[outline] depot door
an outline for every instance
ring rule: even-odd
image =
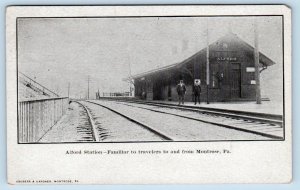
[[[156,81],[153,85],[153,100],[161,100],[162,92],[161,83],[157,81],[157,83]]]
[[[231,86],[230,84],[231,90],[231,99],[236,99],[241,98],[241,68],[240,63],[231,63],[231,82],[230,80]]]

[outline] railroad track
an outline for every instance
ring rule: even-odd
[[[86,123],[81,125],[77,127],[77,131],[82,134],[82,137],[84,139],[79,141],[100,141],[98,134],[97,136],[97,131],[96,127],[95,122],[90,112],[86,106],[80,102],[78,101],[73,101],[78,104],[83,108],[85,113],[87,117],[88,118]]]
[[[272,114],[262,113],[248,112],[244,111],[230,110],[215,108],[200,107],[181,105],[173,105],[166,103],[162,103],[146,101],[134,100],[126,100],[122,99],[124,100],[117,100],[123,102],[127,102],[139,104],[143,104],[161,107],[176,109],[179,109],[185,111],[191,111],[209,114],[218,115],[226,117],[241,119],[247,120],[249,121],[253,121],[265,123],[276,124],[282,126],[283,126],[283,119],[282,115]]]
[[[268,123],[268,118],[263,118],[255,119],[258,117],[248,116],[240,117],[237,115],[232,116],[232,113],[221,113],[210,111],[203,111],[199,109],[195,109],[189,108],[179,107],[175,105],[162,105],[159,103],[146,102],[145,104],[151,107],[143,107],[144,102],[138,101],[126,101],[122,100],[115,103],[137,108],[159,113],[171,115],[178,117],[210,124],[222,127],[236,130],[274,139],[275,140],[282,140],[284,135],[275,135],[279,133],[271,133],[269,132],[275,129],[277,132],[280,127],[282,131],[282,122],[278,121],[274,122],[274,118]],[[136,117],[131,117],[125,112],[122,113],[116,110],[119,110],[108,106],[104,105],[98,102],[90,101],[84,101],[101,107],[108,110],[145,129],[159,137],[165,141],[174,141],[174,138],[166,134],[166,132],[162,132],[158,129],[152,127],[144,122],[138,121]],[[89,122],[92,127],[94,141],[102,141],[97,134],[99,134],[91,113],[87,107],[87,106],[82,103],[78,102],[84,108],[89,118]],[[193,116],[189,116],[182,114],[184,112],[174,112],[174,109],[179,109],[185,111],[191,111],[201,113],[201,115],[197,117]],[[227,122],[220,122],[220,118],[225,119]],[[236,123],[237,124],[247,127],[237,127]],[[173,113],[168,110],[173,109]],[[164,108],[162,109],[156,109],[158,108]]]
[[[82,131],[86,133],[91,133],[93,141],[99,142],[100,140],[99,135],[98,135],[96,127],[95,122],[90,112],[86,106],[80,102],[76,101],[76,103],[78,103],[85,111],[88,118],[88,122],[91,128],[87,128],[87,126],[84,126],[84,128],[85,131]],[[83,128],[82,126],[81,128]]]
[[[134,123],[143,128],[149,131],[162,139],[162,140],[167,141],[172,141],[174,140],[170,137],[169,137],[158,130],[153,128],[148,125],[130,117],[115,110],[101,104],[89,101],[84,101],[99,106],[100,106],[124,118],[129,121]],[[86,105],[78,101],[75,101],[79,104],[84,108],[86,113],[88,116],[89,123],[92,129],[93,137],[94,141],[99,142],[103,141],[101,140],[103,139],[99,138],[99,133],[95,124],[95,122],[92,116],[92,115]]]
[[[283,139],[283,135],[281,135],[273,131],[283,131],[283,125],[282,116],[278,115],[268,114],[264,114],[248,112],[243,112],[239,113],[238,111],[205,108],[203,109],[198,107],[188,106],[184,106],[172,105],[164,103],[159,103],[139,101],[127,100],[119,100],[117,101],[122,102],[128,106],[136,107],[147,110],[180,117],[188,119],[194,120],[219,126],[232,129],[255,134],[270,138],[279,140]],[[130,104],[126,104],[127,103],[141,104],[148,105],[163,108],[175,109],[179,109],[185,111],[191,111],[200,113],[204,116],[213,117],[213,119],[202,119],[198,117],[197,118],[169,112],[156,109],[147,108],[135,105]],[[222,122],[214,121],[214,118],[220,118],[228,120],[226,123]],[[239,127],[244,126],[246,127]],[[239,126],[236,125],[239,124]]]

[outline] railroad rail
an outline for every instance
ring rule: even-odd
[[[91,103],[106,109],[132,122],[158,136],[162,139],[166,141],[172,141],[174,140],[170,137],[169,137],[158,130],[153,128],[148,125],[130,117],[115,110],[101,104],[90,101],[83,101],[86,102]],[[93,119],[92,115],[89,110],[85,105],[78,101],[73,101],[79,103],[85,110],[85,111],[88,116],[90,125],[91,125],[94,141],[98,142],[102,141],[99,137],[97,131],[97,130],[94,119]]]
[[[96,127],[95,122],[89,110],[88,109],[85,105],[78,101],[73,101],[75,102],[82,106],[86,113],[88,117],[88,123],[90,124],[91,128],[92,135],[93,141],[99,142],[100,141],[101,141],[97,132],[97,131]]]
[[[228,118],[228,120],[234,120],[241,121],[241,124],[255,123],[258,125],[266,127],[267,126],[273,127],[273,128],[278,126],[283,131],[283,117],[280,115],[260,113],[247,112],[243,111],[239,111],[214,108],[208,108],[188,106],[172,105],[167,103],[155,102],[127,99],[119,99],[116,101],[120,102],[140,104],[173,109],[179,109],[183,111],[191,111],[212,116]],[[265,132],[257,128],[259,130],[254,130],[253,127],[237,127],[231,124],[226,124],[218,122],[210,121],[203,119],[190,117],[178,114],[170,113],[171,112],[162,111],[155,109],[148,108],[136,106],[133,107],[137,107],[151,111],[172,115],[188,119],[195,120],[223,127],[237,130],[255,134],[275,139],[283,139],[283,135],[278,135],[270,134],[269,132]],[[132,104],[128,106],[133,106]]]
[[[201,107],[182,105],[175,105],[167,103],[160,102],[146,101],[137,100],[129,99],[106,99],[108,100],[128,102],[140,104],[144,104],[149,105],[163,107],[169,108],[178,109],[185,111],[192,111],[210,114],[223,115],[221,116],[228,117],[248,120],[252,120],[264,123],[270,123],[279,125],[283,126],[283,117],[282,115],[274,114],[262,113],[250,112],[234,110],[231,110],[216,108]]]

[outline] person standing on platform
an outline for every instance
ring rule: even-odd
[[[201,83],[200,79],[196,79],[194,83],[193,89],[194,97],[194,102],[196,106],[197,102],[200,104],[200,99],[201,87]]]
[[[184,83],[183,84],[183,80],[180,80],[179,84],[177,86],[177,91],[179,99],[179,106],[181,103],[184,104],[184,96],[186,91],[186,87]]]

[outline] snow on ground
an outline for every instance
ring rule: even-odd
[[[190,106],[214,108],[243,111],[250,112],[265,113],[274,114],[278,114],[282,115],[283,113],[283,104],[279,102],[269,101],[262,101],[262,104],[256,104],[256,102],[252,101],[249,101],[245,102],[211,102],[208,104],[205,102],[201,102],[200,106],[199,104],[194,105],[194,103],[192,102],[185,102],[185,104],[183,105]],[[155,102],[161,102],[171,104],[178,104],[178,102],[172,101],[152,101]]]
[[[198,113],[200,112],[188,111],[183,111],[185,110],[167,108],[163,107],[153,106],[142,104],[138,104],[121,102],[117,102],[117,104],[121,104],[129,106],[133,106],[138,108],[147,109],[164,112],[192,118],[198,119],[204,121],[216,123],[227,125],[229,125],[236,128],[253,131],[257,132],[276,136],[284,138],[283,137],[284,135],[282,126],[278,125],[261,124],[260,122],[249,122],[242,120],[237,120],[233,118],[232,119],[224,117],[204,114]]]
[[[85,111],[83,107],[81,107],[78,103],[74,102],[72,102],[66,114],[59,120],[57,124],[52,127],[44,136],[39,142],[71,142],[86,141],[90,141],[92,140],[92,136],[90,132],[90,130],[85,130],[86,127],[90,128],[90,126],[88,122],[88,118]]]
[[[226,103],[212,103],[208,104],[204,103],[201,104],[201,107],[207,107],[223,109],[234,110],[250,112],[266,113],[273,114],[278,114],[282,115],[283,113],[283,105],[269,101],[263,101],[262,104],[256,104],[256,102],[246,102]]]
[[[265,101],[267,102],[262,102],[262,104],[257,104],[254,102],[246,102],[242,104],[233,104],[229,105],[223,104],[215,104],[208,105],[206,104],[201,106],[206,107],[216,108],[234,110],[245,111],[263,113],[278,114],[282,115],[283,113],[283,105],[281,104],[273,104],[269,102]]]
[[[48,98],[50,97],[42,93],[42,91],[39,91],[35,89],[30,85],[26,86],[24,83],[20,82],[18,84],[18,94],[19,100],[34,99]]]
[[[151,132],[132,122],[118,115],[107,109],[94,104],[85,102],[81,102],[89,109],[91,113],[97,127],[98,131],[105,134],[105,136],[101,135],[102,142],[103,141],[115,142],[120,141],[159,141],[163,140]]]
[[[214,125],[172,115],[165,114],[130,106],[124,104],[111,101],[101,101],[93,100],[96,102],[111,108],[123,114],[149,126],[157,130],[176,141],[199,141],[222,140],[267,140],[268,138],[253,134],[221,127]],[[162,141],[162,139],[153,133],[105,108],[91,103],[82,101],[81,103],[87,107],[95,122],[97,134],[102,142],[123,142],[146,141]],[[72,102],[67,112],[56,125],[49,130],[39,142],[84,142],[93,141],[92,130],[89,120],[84,108],[78,103]],[[175,113],[192,117],[203,117],[197,113],[177,110],[171,110]],[[137,106],[166,111],[167,108],[160,108],[153,106],[139,105]]]
[[[185,141],[220,140],[261,140],[270,139],[265,137],[235,130],[224,128],[210,124],[184,118],[181,118],[176,116],[159,113],[143,109],[131,107],[114,102],[110,101],[95,101],[118,111],[130,117],[135,118],[142,122],[146,123],[155,129],[158,129],[166,135],[177,141]]]

